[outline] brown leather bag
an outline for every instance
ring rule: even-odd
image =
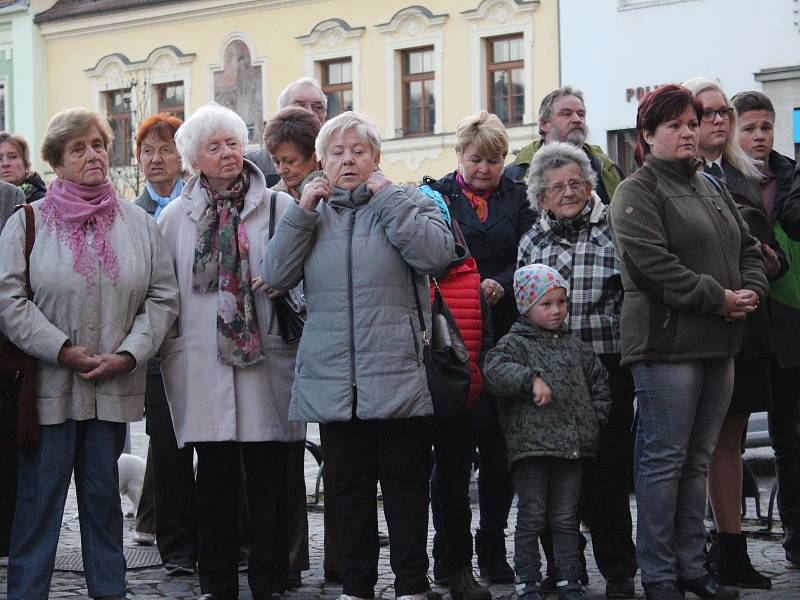
[[[36,446],[39,441],[39,427],[36,400],[36,374],[37,370],[36,359],[19,349],[6,338],[0,341],[0,446],[28,448]],[[35,239],[35,217],[31,205],[22,205],[26,218],[26,241],[25,246],[26,268],[26,290],[29,301],[33,298],[30,282],[30,256]]]

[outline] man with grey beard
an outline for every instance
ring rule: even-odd
[[[588,130],[586,119],[586,110],[582,92],[569,86],[565,86],[549,93],[541,102],[538,121],[540,138],[520,150],[513,164],[506,167],[505,174],[513,180],[524,182],[531,161],[536,151],[550,141],[566,142],[582,148],[589,158],[591,165],[597,176],[598,183],[595,189],[604,204],[609,204],[616,188],[624,176],[621,170],[604,152],[599,146],[586,144]]]

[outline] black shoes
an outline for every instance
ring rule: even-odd
[[[713,535],[711,547],[708,554],[709,558],[709,564],[713,572],[714,578],[719,584],[751,589],[770,589],[772,584],[770,579],[757,571],[753,566],[748,555],[746,539],[744,533],[736,534],[717,533]]]
[[[684,600],[685,598],[683,591],[678,586],[675,582],[667,581],[647,584],[642,583],[646,600]]]
[[[505,535],[486,532],[478,529],[475,536],[475,551],[481,576],[486,578],[492,583],[512,583],[515,576],[514,572],[506,560]]]
[[[488,589],[480,585],[474,578],[471,568],[464,568],[466,569],[453,574],[449,578],[449,584],[451,597],[455,600],[492,600],[492,594]]]
[[[679,586],[684,590],[690,592],[699,598],[706,600],[737,600],[739,597],[739,591],[734,588],[721,586],[708,574],[701,577],[687,581],[679,582]]]
[[[165,563],[165,571],[167,576],[173,577],[194,575],[195,571],[195,564],[193,560],[189,559],[173,559]]]
[[[608,600],[612,600],[635,599],[635,589],[633,577],[617,576],[611,576],[606,583],[606,590],[605,595]]]

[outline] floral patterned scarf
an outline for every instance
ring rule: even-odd
[[[240,215],[249,186],[249,174],[245,167],[239,178],[229,190],[219,192],[213,189],[201,174],[200,181],[208,196],[209,202],[197,223],[197,237],[194,256],[192,289],[194,293],[217,292],[218,300],[217,325],[217,337],[218,357],[223,363],[236,367],[245,367],[259,362],[264,356],[255,307],[249,263],[249,240],[240,219]]]
[[[467,199],[476,211],[478,217],[481,223],[485,223],[488,218],[489,209],[488,202],[489,197],[494,193],[495,189],[485,192],[480,192],[474,189],[466,183],[460,172],[456,173],[456,181],[462,193]]]

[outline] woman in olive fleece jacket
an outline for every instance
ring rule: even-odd
[[[696,158],[703,105],[685,88],[668,84],[656,90],[641,100],[637,117],[637,158],[645,164],[619,186],[609,207],[612,235],[621,259],[624,296],[621,318],[622,364],[629,364],[633,373],[639,410],[640,435],[636,471],[637,521],[637,556],[647,599],[678,600],[686,589],[698,596],[723,600],[738,598],[738,591],[718,586],[705,569],[703,551],[705,540],[704,515],[706,474],[731,397],[733,385],[733,358],[741,345],[743,320],[766,295],[768,288],[759,243],[750,234],[728,192],[698,170],[700,163]]]

